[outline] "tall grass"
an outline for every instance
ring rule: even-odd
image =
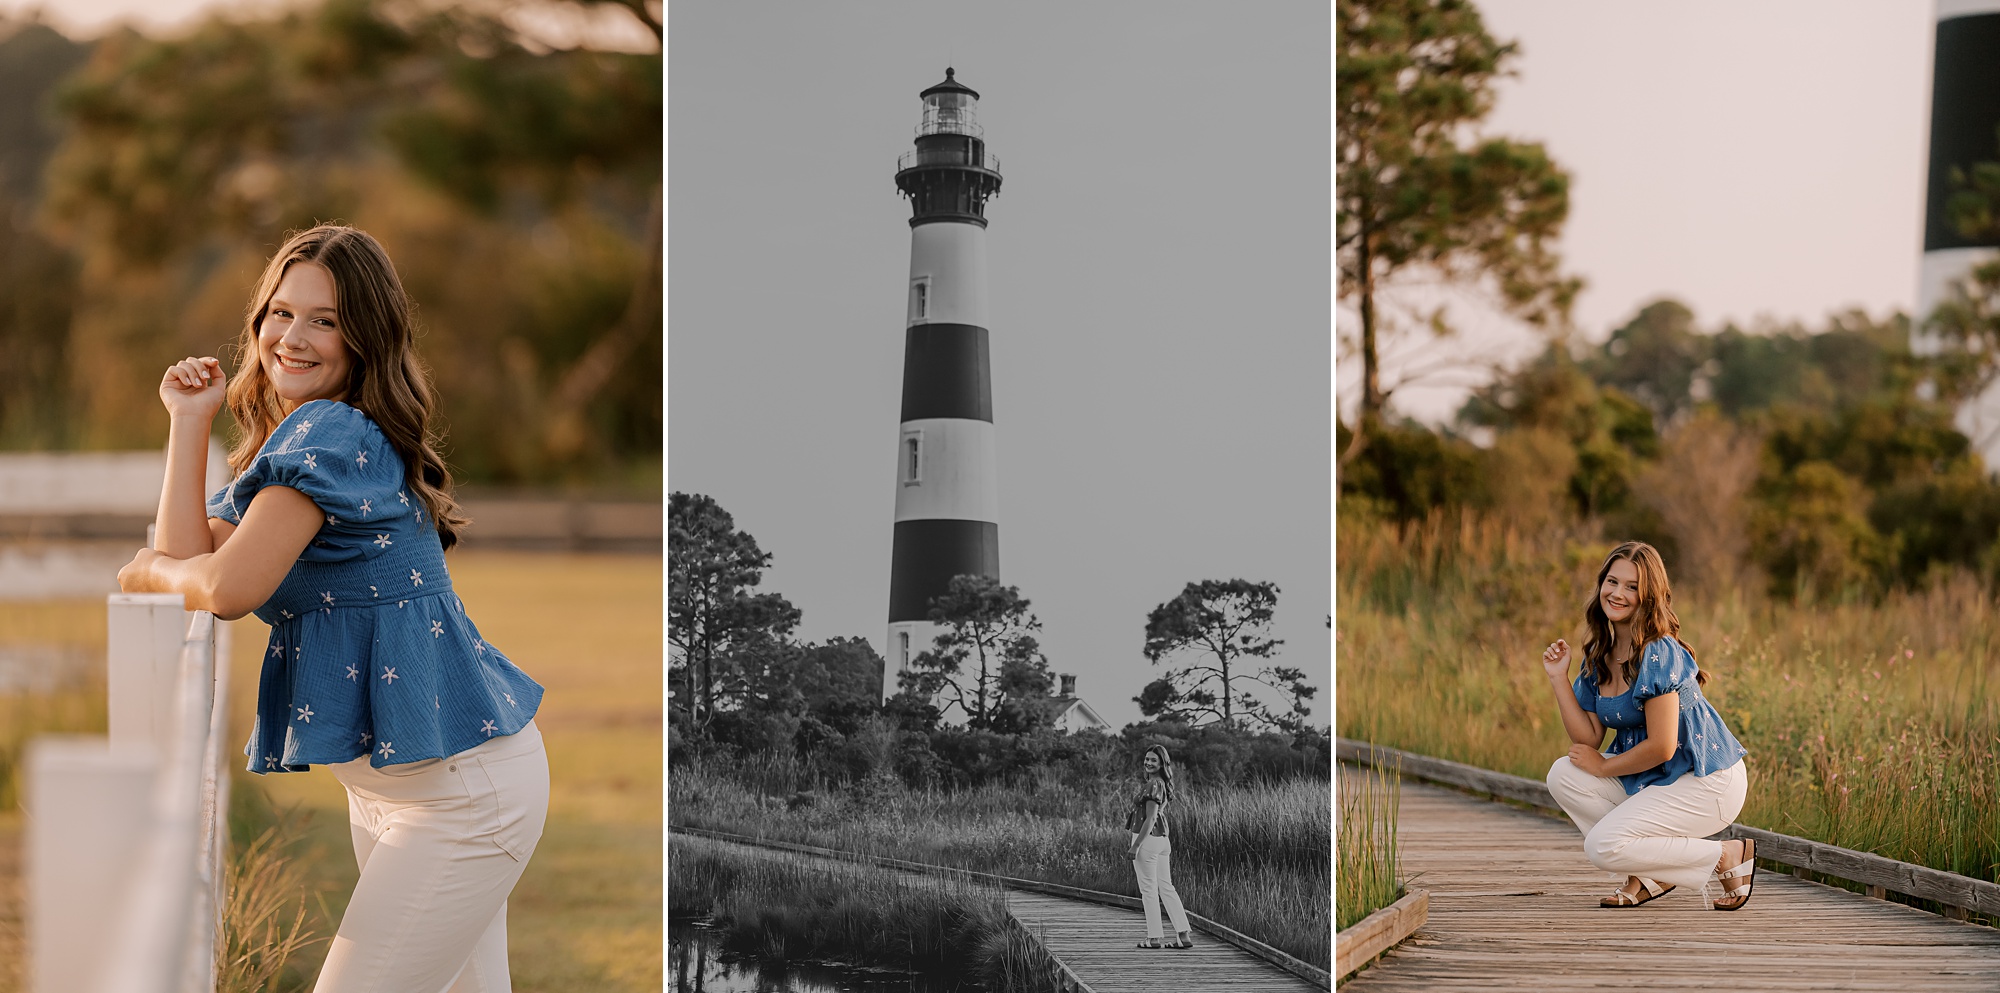
[[[675,916],[709,917],[718,925],[726,950],[780,960],[816,960],[916,968],[936,973],[976,977],[996,991],[1036,991],[1053,988],[1031,941],[1010,925],[1004,895],[997,889],[963,880],[902,874],[857,864],[833,864],[783,853],[750,852],[705,838],[669,835],[668,894]]]
[[[1339,869],[1335,876],[1336,929],[1344,929],[1401,898],[1403,893],[1397,827],[1400,787],[1400,774],[1373,766],[1341,775],[1340,815],[1337,828]]]
[[[1893,593],[1881,601],[1798,606],[1737,589],[1677,587],[1675,606],[1685,638],[1712,679],[1703,691],[1750,753],[1751,789],[1741,822],[1990,880],[2000,879],[2000,703],[1988,688],[2000,658],[2000,619],[1993,596],[1967,574],[1939,573],[1923,590]],[[1439,517],[1403,530],[1370,521],[1341,521],[1337,553],[1341,607],[1336,642],[1341,734],[1539,779],[1568,745],[1537,656],[1558,636],[1580,645],[1582,612],[1602,556],[1612,544],[1575,530],[1526,535],[1498,521],[1469,516]]]
[[[754,757],[734,766],[703,759],[676,768],[669,781],[669,800],[676,824],[737,832],[1138,896],[1121,822],[1132,792],[1125,783],[1074,786],[1049,776],[1010,787],[990,786],[960,791],[912,789],[889,777],[870,779],[849,790],[837,790],[815,781],[809,766],[783,755]],[[1332,857],[1330,784],[1314,780],[1296,780],[1274,785],[1217,788],[1184,783],[1172,810],[1173,878],[1188,908],[1322,967],[1330,967],[1328,892]],[[800,788],[811,788],[811,802],[796,802]]]

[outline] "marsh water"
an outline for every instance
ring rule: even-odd
[[[860,968],[825,963],[793,962],[723,954],[720,935],[698,924],[675,922],[669,928],[669,971],[673,978],[673,993],[986,993],[987,987],[970,979],[950,979],[898,971]]]

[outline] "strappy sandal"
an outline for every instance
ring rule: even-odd
[[[1170,949],[1191,949],[1195,945],[1190,941],[1184,941],[1179,939],[1165,944],[1159,947]]]
[[[1677,887],[1671,884],[1663,887],[1649,880],[1640,878],[1641,890],[1637,896],[1627,893],[1622,887],[1609,896],[1601,899],[1600,906],[1606,908],[1627,908],[1640,906],[1673,891]]]
[[[1722,881],[1724,896],[1713,903],[1713,909],[1719,911],[1735,911],[1746,905],[1752,894],[1755,875],[1755,840],[1746,838],[1742,840],[1742,861],[1731,869],[1716,874],[1716,878]],[[1742,879],[1742,886],[1730,886],[1730,879]]]
[[[1161,944],[1149,939],[1136,944],[1135,948],[1149,950],[1158,950],[1169,946]]]

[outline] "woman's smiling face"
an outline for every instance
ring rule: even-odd
[[[1605,574],[1599,590],[1599,604],[1608,620],[1614,625],[1624,623],[1632,618],[1639,600],[1639,571],[1635,563],[1628,559],[1621,558],[1613,561]]]
[[[1157,753],[1149,751],[1145,755],[1143,759],[1144,770],[1149,774],[1155,773],[1159,771],[1161,767],[1161,762]]]
[[[301,261],[288,267],[267,305],[257,334],[258,360],[287,412],[303,403],[317,399],[341,399],[346,391],[353,358],[344,341],[337,306],[337,291],[331,272],[321,265]]]

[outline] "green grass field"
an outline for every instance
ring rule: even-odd
[[[509,903],[509,935],[514,987],[519,993],[655,991],[664,987],[662,952],[662,559],[658,556],[571,555],[453,552],[449,561],[456,588],[482,633],[548,689],[536,722],[546,738],[551,770],[551,805],[545,835]],[[357,876],[348,833],[344,790],[319,768],[304,774],[235,777],[234,789],[261,795],[245,808],[293,809],[305,823],[291,850],[308,873],[308,925],[330,936]],[[104,634],[104,602],[0,605],[0,631],[20,641],[93,643],[101,656]],[[0,819],[0,993],[19,990],[18,860],[19,813],[11,808]],[[232,746],[246,738],[267,629],[252,617],[233,624],[230,674]],[[289,968],[284,990],[308,990],[325,949],[321,943]],[[68,722],[89,725],[86,707]],[[94,730],[103,731],[100,702]]]

